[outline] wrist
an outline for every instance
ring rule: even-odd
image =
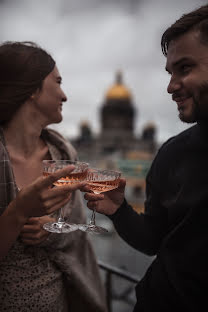
[[[15,223],[21,227],[26,223],[29,217],[24,214],[24,210],[23,212],[20,208],[19,210],[16,201],[17,200],[13,200],[9,205],[6,210],[5,213],[13,219]]]
[[[126,199],[124,197],[123,201],[119,207],[118,205],[118,207],[114,213],[110,215],[106,215],[111,219],[114,220],[117,216],[118,214],[119,216],[121,209],[122,211],[124,206],[125,208],[127,201],[126,203]]]

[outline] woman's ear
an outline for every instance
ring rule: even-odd
[[[40,91],[38,88],[30,97],[30,98],[32,101],[36,100],[39,96]]]

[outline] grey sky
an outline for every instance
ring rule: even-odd
[[[169,78],[164,69],[166,60],[161,51],[160,44],[161,35],[165,29],[183,14],[206,3],[202,0],[139,0],[58,0],[17,0],[0,0],[0,41],[11,40],[26,40],[35,41],[52,54],[56,61],[63,78],[63,88],[68,97],[68,101],[64,105],[64,121],[54,127],[66,135],[72,137],[78,134],[80,122],[86,120],[91,123],[93,132],[99,133],[99,110],[104,98],[105,93],[114,81],[114,76],[117,69],[123,70],[125,84],[131,89],[134,103],[138,113],[135,123],[135,133],[139,135],[144,125],[150,121],[154,121],[158,129],[158,140],[163,141],[187,127],[178,120],[176,105],[172,101],[166,90]]]

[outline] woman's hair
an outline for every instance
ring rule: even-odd
[[[200,39],[202,43],[207,44],[208,44],[208,5],[205,5],[187,14],[185,14],[166,30],[162,36],[161,43],[162,51],[165,56],[167,56],[168,49],[170,42],[171,41],[175,39],[189,31],[198,31],[200,35]]]
[[[43,81],[46,77],[54,68],[55,62],[50,55],[36,44],[32,42],[6,42],[0,45],[0,125],[2,125],[10,120],[19,107],[36,91],[42,87]]]

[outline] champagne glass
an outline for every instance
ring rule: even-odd
[[[63,177],[53,183],[56,187],[62,186],[67,184],[71,184],[78,183],[85,180],[86,178],[88,167],[88,163],[76,161],[66,160],[43,160],[43,176],[47,176],[58,170],[59,170],[69,165],[74,165],[75,167],[73,171],[65,177]],[[44,229],[50,232],[57,233],[68,233],[77,230],[79,228],[77,224],[73,224],[71,223],[65,222],[64,215],[64,210],[65,206],[63,206],[60,210],[59,216],[57,222],[49,222],[43,225]]]
[[[110,191],[117,188],[118,187],[121,174],[120,172],[110,170],[102,169],[90,168],[88,170],[85,182],[86,182],[90,190],[95,194],[99,194],[101,193]],[[87,225],[83,224],[79,224],[79,229],[90,233],[102,234],[108,232],[108,230],[102,227],[96,225],[95,218],[96,211],[97,210],[93,209],[91,219],[89,224]]]

